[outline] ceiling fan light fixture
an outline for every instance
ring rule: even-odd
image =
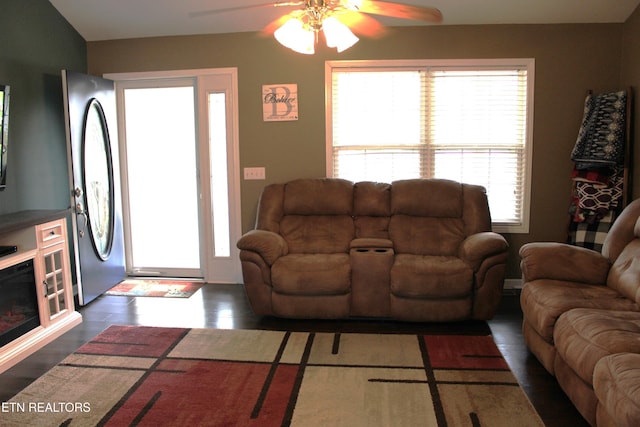
[[[338,52],[342,52],[352,46],[360,40],[349,28],[349,27],[341,22],[336,17],[329,16],[324,19],[322,23],[322,28],[326,39],[327,47],[336,48]]]
[[[315,32],[306,28],[303,22],[298,17],[293,17],[288,20],[279,28],[274,32],[274,36],[279,43],[288,48],[303,54],[315,54]]]

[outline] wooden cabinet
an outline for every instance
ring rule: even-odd
[[[59,318],[74,310],[73,293],[70,271],[69,251],[66,241],[67,232],[65,219],[60,219],[35,226],[37,239],[38,255],[35,262],[36,268],[36,283],[38,293],[41,323],[45,326],[49,326]]]
[[[0,258],[0,270],[33,258],[37,302],[40,325],[0,348],[0,372],[2,372],[83,321],[81,315],[75,310],[68,244],[67,239],[66,211],[25,211],[13,214],[0,216],[0,245],[14,245],[18,247],[17,252]]]

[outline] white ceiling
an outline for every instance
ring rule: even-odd
[[[53,5],[87,41],[160,36],[259,31],[267,24],[294,9],[285,7],[265,7],[194,17],[190,13],[207,10],[228,8],[269,3],[267,0],[49,0]],[[640,0],[399,0],[400,3],[440,8],[444,18],[443,25],[500,24],[588,23],[623,23],[640,4]],[[378,19],[386,25],[421,25],[417,22],[385,19]]]

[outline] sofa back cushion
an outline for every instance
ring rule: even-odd
[[[605,239],[602,250],[602,255],[606,258],[613,264],[623,250],[630,242],[638,237],[639,233],[636,229],[637,222],[640,215],[640,198],[627,205],[617,218],[611,227]]]
[[[468,235],[484,231],[490,231],[491,223],[486,195],[483,188],[479,186],[464,184],[448,180],[431,179],[427,180],[409,180],[397,181],[392,184],[391,197],[391,218],[389,226],[389,234],[397,253],[406,253],[424,255],[457,255],[458,246]]]
[[[607,279],[607,285],[626,297],[640,304],[640,218],[636,218],[632,235],[633,239],[627,243],[615,260],[609,272]]]
[[[388,231],[390,216],[391,185],[386,183],[366,182],[359,182],[354,185],[353,211],[356,236],[358,238],[367,238],[388,239],[390,235]]]
[[[279,227],[279,232],[287,242],[290,253],[331,253],[348,252],[350,243],[355,236],[352,216],[353,206],[353,184],[349,181],[338,179],[300,179],[285,184],[283,189],[282,216]]]

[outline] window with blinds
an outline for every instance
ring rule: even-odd
[[[487,189],[494,230],[504,232],[528,232],[529,174],[531,158],[531,134],[530,127],[533,105],[533,60],[484,60],[480,61],[454,61],[439,64],[432,61],[341,62],[328,62],[327,67],[328,102],[327,107],[327,162],[328,176],[360,181],[390,182],[401,179],[436,177],[481,185]]]

